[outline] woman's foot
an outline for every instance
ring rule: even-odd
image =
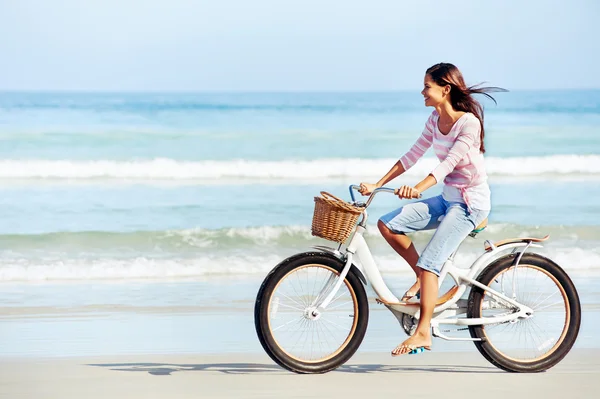
[[[415,350],[415,353],[420,353],[419,349],[422,348],[426,350],[431,350],[431,344],[432,342],[430,333],[423,333],[415,332],[415,334],[409,338],[392,350],[391,355],[396,356],[403,355]]]
[[[417,279],[417,282],[413,284],[413,286],[407,290],[401,299],[401,301],[405,302],[410,300],[411,299],[416,296],[418,299],[419,297],[420,283]]]

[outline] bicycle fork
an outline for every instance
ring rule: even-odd
[[[333,275],[329,277],[322,290],[312,303],[307,311],[309,311],[313,317],[317,317],[331,302],[339,290],[339,289],[344,281],[352,266],[352,253],[348,252],[345,266],[339,276]],[[331,287],[335,280],[335,284]]]

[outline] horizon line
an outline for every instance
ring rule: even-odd
[[[420,93],[420,89],[339,89],[335,90],[329,89],[279,89],[275,90],[259,89],[247,89],[243,90],[233,89],[191,90],[169,89],[134,89],[130,90],[108,89],[6,89],[0,88],[0,93],[18,93],[87,94],[95,93],[116,94],[345,94],[405,93],[411,93],[415,92]],[[599,91],[600,87],[590,87],[588,88],[576,87],[570,88],[529,88],[507,89],[508,92],[537,92],[560,91]]]

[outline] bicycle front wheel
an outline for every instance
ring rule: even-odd
[[[301,254],[285,260],[278,265],[264,281],[259,291],[255,306],[255,326],[261,344],[274,361],[286,369],[300,373],[322,373],[337,368],[348,360],[355,353],[363,339],[367,328],[369,308],[365,289],[357,276],[351,272],[345,278],[330,304],[323,310],[317,308],[338,280],[344,265],[340,260],[328,254],[314,252]]]
[[[524,254],[517,267],[514,266],[516,254],[510,254],[500,258],[486,268],[477,279],[481,283],[532,309],[533,313],[529,318],[494,324],[469,326],[471,336],[482,340],[475,342],[476,347],[487,360],[503,370],[515,372],[538,372],[546,370],[560,362],[573,346],[578,334],[581,318],[580,301],[574,285],[562,268],[549,259],[537,254]],[[469,296],[467,314],[469,318],[504,316],[518,311],[514,306],[492,296],[481,288],[473,287]]]

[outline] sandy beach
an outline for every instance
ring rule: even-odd
[[[593,398],[600,387],[600,350],[573,350],[562,363],[547,372],[535,374],[514,374],[501,371],[492,366],[476,353],[437,353],[393,359],[384,353],[359,353],[347,364],[335,371],[321,375],[297,375],[286,371],[273,364],[265,355],[167,355],[80,357],[56,359],[3,359],[0,363],[0,397],[5,398],[155,398],[262,398],[266,397],[309,398],[389,397],[398,395],[408,397],[454,397],[523,398],[532,396],[544,398]]]
[[[358,352],[347,364],[334,371],[321,375],[298,375],[280,368],[264,353],[256,337],[253,320],[253,291],[259,280],[216,279],[192,282],[158,282],[74,284],[5,285],[0,298],[6,305],[0,308],[0,398],[225,398],[302,397],[329,398],[406,396],[411,397],[472,397],[484,395],[491,398],[521,397],[564,398],[591,398],[600,388],[600,353],[595,336],[600,317],[592,287],[598,285],[598,279],[582,276],[575,280],[581,288],[586,288],[582,297],[584,315],[579,336],[574,348],[561,363],[546,372],[537,374],[513,374],[496,369],[481,356],[471,342],[451,342],[435,339],[432,351],[417,356],[391,357],[388,352],[405,337],[393,316],[384,308],[372,302],[368,332]],[[238,298],[235,302],[219,303],[213,299],[219,294]],[[460,331],[452,336],[467,336],[467,331]]]

